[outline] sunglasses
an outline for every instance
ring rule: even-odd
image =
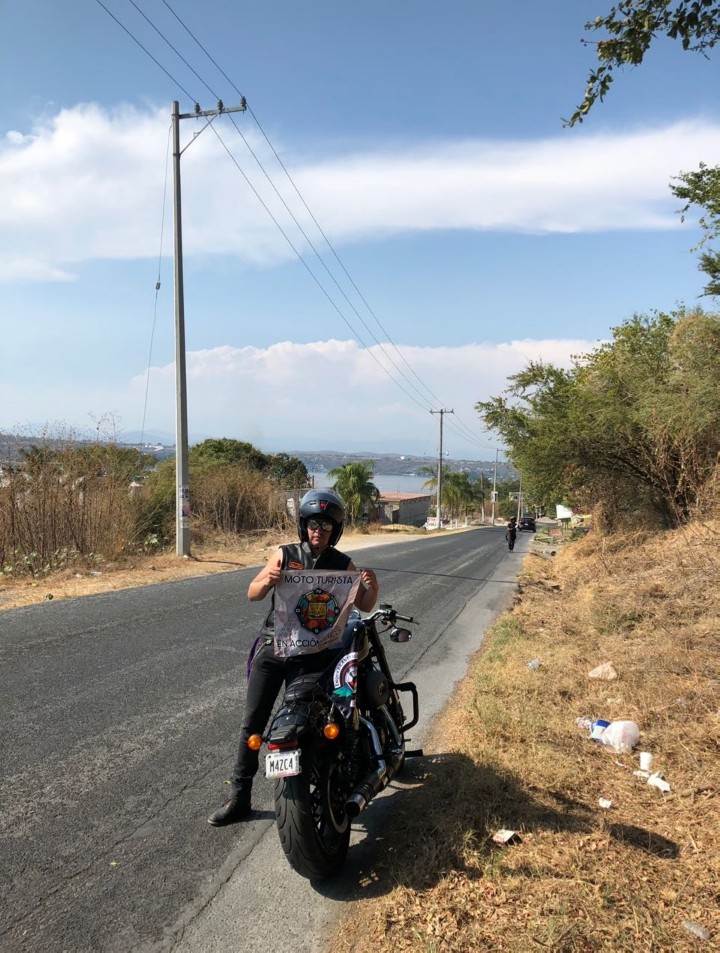
[[[313,518],[307,519],[307,527],[311,530],[316,530],[320,529],[325,532],[331,532],[334,528],[334,523],[329,520],[321,520]]]

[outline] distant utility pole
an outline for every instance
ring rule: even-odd
[[[442,482],[442,465],[443,453],[442,449],[443,443],[443,416],[447,413],[453,414],[454,410],[441,409],[437,411],[431,410],[430,414],[440,414],[439,446],[438,465],[437,490],[437,523],[438,529],[442,529],[441,518],[441,504]]]
[[[517,520],[519,521],[524,509],[522,501],[522,474],[520,474],[519,483],[518,501],[517,510]]]
[[[495,514],[497,491],[496,492],[497,478],[498,451],[496,448],[493,482],[492,501],[491,519],[493,527],[495,524]]]
[[[180,160],[183,151],[180,146],[179,119],[210,117],[200,133],[209,125],[213,118],[225,113],[244,112],[247,106],[243,96],[238,107],[226,108],[220,100],[215,110],[202,111],[197,103],[193,113],[180,114],[178,101],[173,101],[172,109],[174,192],[174,270],[175,292],[176,366],[176,554],[186,556],[190,554],[190,503],[188,453],[188,441],[184,309]]]

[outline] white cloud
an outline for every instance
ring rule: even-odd
[[[283,444],[284,449],[378,449],[391,443],[415,453],[436,445],[438,422],[428,411],[439,408],[432,398],[422,401],[411,386],[388,362],[378,347],[365,351],[356,342],[332,340],[305,344],[284,342],[265,348],[226,346],[187,354],[188,419],[191,433],[247,439],[269,449]],[[386,351],[417,385],[402,357],[434,394],[441,395],[445,407],[456,413],[447,419],[446,447],[454,456],[477,457],[486,452],[466,434],[468,429],[486,446],[495,440],[483,432],[474,409],[475,402],[502,393],[509,377],[534,359],[569,367],[571,356],[592,350],[597,342],[570,340],[521,340],[498,344],[471,344],[459,347],[399,347],[399,354],[384,344]],[[174,431],[175,368],[172,364],[150,370],[148,429]],[[132,379],[128,395],[120,401],[130,413],[138,414],[145,398],[146,374]],[[399,378],[406,394],[393,382]],[[125,414],[124,426],[134,426]]]
[[[323,228],[334,242],[377,240],[395,233],[437,230],[495,230],[531,233],[681,228],[668,184],[671,177],[720,152],[720,125],[698,121],[618,134],[590,134],[567,130],[553,139],[509,142],[483,141],[411,143],[338,157],[295,160],[287,149],[280,149],[294,179]],[[13,265],[0,268],[0,280],[66,280],[74,265],[89,259],[155,258],[158,254],[168,155],[169,116],[165,110],[143,111],[127,108],[110,111],[84,104],[39,121],[29,134],[10,129],[0,141],[0,259]],[[294,254],[213,132],[213,126],[190,142],[191,134],[204,128],[202,122],[183,121],[183,233],[185,254],[223,254],[265,264]],[[297,248],[304,249],[305,241],[231,125],[217,125],[224,142]],[[244,118],[235,120],[314,241],[318,239],[299,200]],[[166,198],[167,230],[171,229],[171,174]]]

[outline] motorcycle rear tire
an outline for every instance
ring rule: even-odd
[[[336,873],[343,865],[348,851],[351,829],[351,823],[344,810],[345,794],[341,785],[337,759],[319,758],[303,750],[304,764],[301,775],[277,780],[275,791],[276,822],[282,848],[291,866],[296,872],[312,881],[321,881]]]

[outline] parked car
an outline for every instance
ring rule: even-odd
[[[523,516],[525,517],[521,517],[518,523],[518,530],[521,531],[526,530],[530,531],[534,533],[536,530],[536,523],[534,518],[527,516]]]

